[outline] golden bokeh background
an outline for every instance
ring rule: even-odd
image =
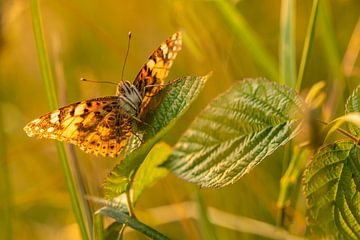
[[[151,52],[164,40],[174,32],[180,30],[184,32],[183,48],[173,66],[168,79],[190,75],[204,75],[213,70],[212,76],[198,99],[163,140],[172,146],[198,113],[216,96],[227,89],[233,82],[249,77],[266,77],[276,81],[270,72],[259,65],[257,60],[219,9],[224,0],[191,0],[117,1],[105,0],[99,1],[41,0],[40,5],[44,33],[57,91],[61,105],[86,99],[115,94],[114,86],[81,82],[80,77],[96,80],[119,81],[128,41],[127,34],[132,31],[131,47],[124,74],[125,79],[132,81]],[[1,1],[0,87],[1,121],[1,138],[0,149],[2,168],[0,208],[11,213],[12,225],[10,229],[13,239],[80,239],[80,235],[73,215],[54,141],[28,138],[22,129],[27,122],[49,111],[39,65],[33,31],[30,2],[25,0]],[[189,209],[179,207],[172,215],[179,220],[158,225],[147,215],[141,218],[143,210],[196,199],[200,196],[207,205],[235,215],[248,217],[276,225],[276,203],[279,192],[279,182],[282,173],[283,147],[238,182],[222,189],[201,189],[178,178],[171,174],[142,195],[136,208],[141,220],[173,239],[207,239],[198,221],[185,217]],[[343,108],[345,95],[359,83],[359,61],[352,63],[353,68],[349,75],[345,70],[347,66],[346,53],[357,53],[348,45],[360,16],[360,2],[356,0],[323,0],[329,22],[317,25],[314,43],[308,68],[305,74],[302,90],[306,91],[312,84],[322,80],[327,83],[329,95],[340,97],[328,107],[336,109],[329,115],[334,115]],[[277,71],[279,62],[280,1],[233,0],[226,2],[235,8],[269,56]],[[90,196],[102,197],[102,181],[115,163],[114,159],[90,156],[75,148],[83,176]],[[296,1],[296,58],[299,65],[312,1]],[[231,230],[222,226],[214,226],[218,239],[269,239],[257,235]],[[294,222],[289,228],[292,233],[301,236],[305,233],[304,200],[300,194]],[[124,239],[146,239],[143,235],[128,231]],[[0,239],[10,230],[0,226]],[[11,206],[1,204],[4,198],[10,198]]]

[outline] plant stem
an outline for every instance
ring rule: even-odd
[[[118,222],[126,225],[144,234],[152,239],[157,240],[166,240],[170,239],[148,226],[125,213],[122,212],[116,209],[109,207],[104,207],[98,211],[98,213],[105,216],[110,217],[114,219]]]
[[[296,62],[295,39],[295,15],[296,11],[295,6],[295,0],[282,0],[281,5],[280,38],[279,50],[280,64],[280,75],[279,82],[288,86],[294,89],[296,82]]]
[[[39,6],[38,0],[31,0],[31,9],[34,33],[37,50],[42,78],[45,86],[48,103],[51,110],[57,108],[57,101],[55,89],[46,47],[44,37],[42,30],[42,25]],[[89,239],[90,232],[85,223],[86,222],[82,213],[81,205],[77,193],[76,185],[72,176],[70,167],[65,151],[64,145],[58,141],[56,145],[65,179],[67,187],[69,193],[74,214],[77,221],[79,225],[82,239],[86,240]]]
[[[218,239],[214,226],[211,222],[209,218],[208,211],[208,209],[201,195],[200,191],[197,186],[196,188],[195,186],[195,200],[199,217],[199,223],[201,232],[203,239],[213,240],[217,240]]]
[[[132,202],[130,194],[130,188],[126,191],[125,195],[126,193],[127,204],[129,212],[129,215],[132,217],[136,219],[136,216],[134,211]],[[131,186],[131,184],[128,185]]]
[[[96,214],[94,216],[93,233],[93,235],[95,240],[103,240],[104,238],[104,225],[103,216]]]
[[[309,61],[310,52],[313,45],[314,34],[315,30],[316,23],[318,10],[319,0],[313,0],[312,10],[311,11],[309,23],[307,29],[302,55],[299,70],[295,89],[300,92],[301,86],[306,68]]]
[[[0,197],[1,201],[0,208],[0,239],[5,239],[12,240],[12,211],[13,207],[12,195],[12,191],[9,167],[9,163],[7,158],[6,149],[6,141],[5,134],[3,129],[5,129],[3,123],[2,106],[0,103]]]
[[[249,52],[253,57],[254,61],[263,69],[264,73],[267,77],[273,81],[278,82],[278,73],[275,61],[272,57],[261,44],[258,37],[256,35],[246,22],[245,20],[232,4],[226,0],[219,0],[213,2],[223,19],[227,26],[229,26],[237,40],[242,42]]]
[[[279,210],[278,215],[277,222],[279,226],[284,226],[285,214],[286,208],[291,205],[290,200],[292,194],[293,194],[295,186],[298,182],[298,178],[299,178],[306,162],[300,160],[306,159],[307,153],[306,149],[306,145],[300,145],[302,146],[294,145],[292,152],[292,156],[289,164],[284,175],[282,177],[280,183],[280,191],[277,202],[277,206]]]
[[[358,145],[360,145],[360,138],[357,138],[350,133],[340,128],[335,129],[344,135],[349,138],[353,141]],[[319,122],[326,126],[330,124],[324,121],[320,120],[319,121]]]

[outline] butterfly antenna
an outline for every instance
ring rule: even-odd
[[[110,84],[117,85],[119,84],[114,82],[108,81],[99,81],[91,80],[83,78],[81,78],[81,81],[89,82],[96,83],[105,83]]]
[[[122,69],[121,77],[121,81],[123,81],[123,79],[124,71],[127,59],[129,53],[131,38],[132,33],[130,31],[128,34],[128,42],[127,49],[125,57],[124,62]]]

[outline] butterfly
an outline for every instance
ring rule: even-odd
[[[77,145],[85,152],[104,156],[116,157],[126,145],[129,139],[135,132],[134,122],[139,122],[141,117],[146,110],[151,100],[160,90],[177,54],[181,50],[182,44],[182,36],[181,32],[176,32],[162,43],[150,56],[143,66],[133,82],[121,81],[117,86],[116,92],[115,96],[110,96],[92,99],[70,104],[48,113],[28,123],[23,129],[29,137],[36,136],[40,138],[56,139],[65,142]]]

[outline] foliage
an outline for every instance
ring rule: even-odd
[[[152,127],[148,127],[145,137],[150,138],[146,143],[136,150],[130,153],[120,164],[115,167],[106,179],[104,184],[105,194],[106,198],[112,198],[117,196],[124,192],[132,184],[134,173],[142,163],[154,144],[173,126],[175,122],[184,112],[188,108],[190,104],[197,96],[204,86],[207,76],[202,77],[186,77],[176,80],[173,85],[167,87],[171,90],[164,89],[162,93],[166,96],[158,96],[162,101],[156,110],[152,115],[152,117],[148,123]],[[156,157],[160,157],[160,161],[163,157],[163,153],[160,151]],[[154,165],[152,167],[156,168],[158,166]],[[151,158],[155,158],[154,156],[150,155]]]
[[[300,123],[299,118],[302,106],[302,101],[290,88],[261,79],[248,79],[238,83],[210,104],[202,111],[183,135],[174,148],[173,154],[164,165],[176,174],[188,181],[196,183],[203,187],[222,187],[235,182],[278,148],[286,143],[296,135]]]
[[[320,149],[313,157],[304,175],[304,190],[308,203],[308,208],[309,224],[313,235],[317,235],[322,238],[333,239],[358,239],[360,236],[360,188],[360,149],[359,140],[356,139],[359,128],[353,124],[349,126],[355,141],[341,141],[330,144]],[[360,112],[360,105],[358,104],[360,96],[359,86],[348,99],[346,105],[346,112]]]
[[[360,152],[360,100],[359,69],[360,35],[359,0],[342,1],[316,0],[298,2],[291,0],[254,2],[250,1],[174,1],[162,0],[157,4],[138,0],[104,2],[31,0],[31,9],[28,1],[16,1],[12,4],[1,3],[0,55],[0,126],[0,173],[1,177],[0,192],[3,201],[0,207],[0,239],[47,239],[53,237],[64,239],[128,239],[139,233],[155,239],[168,239],[164,234],[180,239],[220,238],[225,239],[299,239],[360,239]],[[45,141],[31,141],[21,130],[24,124],[47,108],[96,97],[114,90],[112,85],[101,84],[91,87],[76,80],[81,77],[118,81],[121,75],[131,81],[149,51],[166,36],[178,30],[184,30],[183,47],[169,76],[199,75],[213,70],[213,76],[180,77],[155,96],[137,130],[144,142],[133,136],[121,159],[96,158],[57,143],[57,148]],[[134,33],[125,72],[120,73],[127,45],[126,34],[129,29]]]
[[[318,235],[319,237],[329,239],[358,239],[360,236],[359,213],[360,199],[359,189],[360,183],[360,148],[350,141],[342,141],[325,146],[314,155],[311,163],[310,163],[304,176],[304,189],[309,207],[309,218],[311,230],[314,236]]]
[[[288,87],[262,79],[247,79],[236,84],[226,92],[218,97],[203,110],[188,128],[175,146],[173,152],[166,162],[161,164],[187,181],[193,182],[203,187],[223,187],[236,181],[249,172],[259,163],[281,146],[293,138],[299,131],[303,131],[304,125],[300,123],[305,120],[304,103],[296,93]],[[309,226],[314,235],[328,238],[355,239],[360,235],[359,217],[360,207],[359,189],[360,181],[359,169],[360,163],[360,153],[358,141],[354,135],[355,142],[343,141],[325,146],[315,154],[304,175],[304,192],[309,205]],[[138,180],[133,186],[137,186],[146,185],[162,175],[155,175],[159,170],[155,163],[160,164],[165,160],[161,155],[161,149],[154,155],[150,152],[148,161],[153,162],[152,166],[144,163],[144,168],[138,171],[140,177],[130,178]],[[358,112],[358,105],[359,91],[355,90],[347,102],[347,111]],[[291,172],[299,172],[296,167],[300,157],[295,156],[285,176],[292,176]],[[113,197],[127,190],[124,186],[121,192],[114,192]],[[281,201],[284,202],[289,196],[285,194]],[[357,133],[357,129],[355,125],[352,132]],[[111,217],[116,216],[116,212],[112,211]],[[149,177],[152,171],[155,176]],[[154,156],[160,158],[156,162]],[[170,153],[167,149],[166,157]],[[117,171],[121,173],[121,167]],[[133,201],[137,199],[138,193]]]

